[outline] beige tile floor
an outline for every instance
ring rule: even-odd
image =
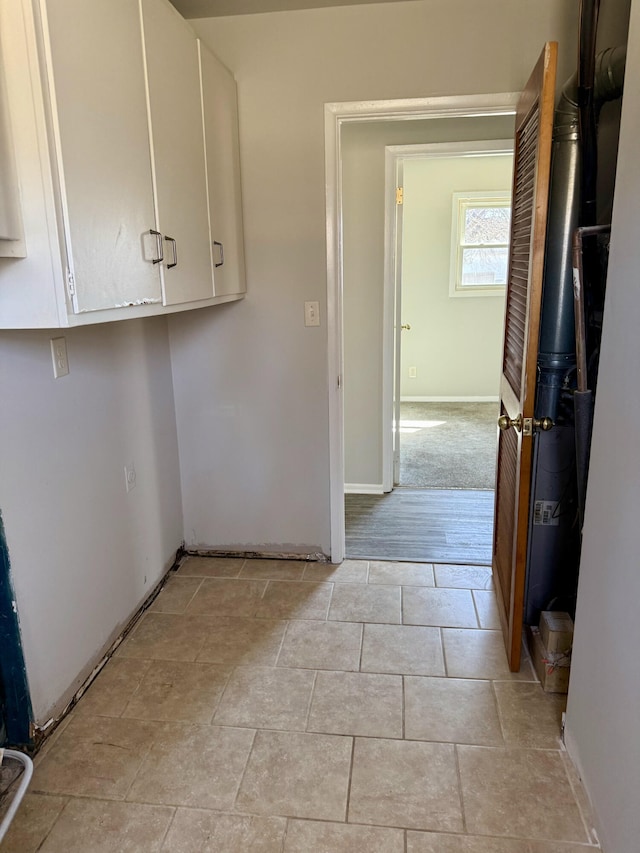
[[[563,697],[543,693],[525,651],[521,673],[508,672],[488,568],[347,560],[338,567],[273,560],[188,558],[179,569],[97,679],[39,754],[31,787],[1,849],[2,853],[196,852],[325,853],[582,853],[596,847],[583,791],[559,739]]]

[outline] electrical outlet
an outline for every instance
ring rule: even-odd
[[[315,301],[308,301],[304,303],[305,326],[320,326],[319,302]]]
[[[136,474],[135,467],[132,461],[129,465],[125,465],[124,469],[125,475],[126,493],[130,492],[136,485]]]
[[[413,379],[417,378],[417,370],[416,366],[410,366],[408,370],[408,376]]]
[[[65,337],[59,337],[50,340],[54,374],[54,378],[59,378],[69,374],[69,367]]]

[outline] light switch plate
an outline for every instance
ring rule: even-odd
[[[319,305],[319,301],[306,301],[304,305],[305,321],[305,326],[309,327],[314,326],[320,326]]]
[[[59,378],[69,374],[69,367],[66,344],[66,341],[64,337],[50,339],[54,377]]]

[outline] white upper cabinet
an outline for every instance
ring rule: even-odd
[[[198,42],[194,33],[167,0],[13,0],[0,3],[0,189],[7,202],[0,210],[0,328],[55,328],[147,316],[226,302],[242,296],[244,278],[234,83],[228,72],[208,88],[203,106]],[[214,264],[220,261],[213,239],[225,245],[224,270],[214,291]],[[220,129],[230,120],[235,130],[220,135],[215,112],[220,108]],[[213,197],[207,197],[207,156]],[[214,76],[221,67],[214,59],[208,73]],[[205,114],[209,137],[205,156]]]
[[[202,112],[197,44],[194,33],[167,0],[142,0],[144,36],[149,92],[151,136],[155,167],[156,202],[158,217],[158,229],[163,235],[164,252],[163,271],[165,305],[171,305],[213,297],[213,285],[208,215]]]
[[[146,257],[143,235],[156,227],[140,17],[137,0],[47,0],[41,3],[49,88],[52,105],[52,121],[68,263],[73,282],[70,289],[75,312],[96,311],[123,306],[129,302],[142,303],[162,302],[160,272],[149,250]]]
[[[238,125],[236,82],[229,70],[199,41],[208,185],[209,211],[214,268],[214,291],[216,296],[245,293],[246,289],[245,276]]]

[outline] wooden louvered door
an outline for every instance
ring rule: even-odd
[[[500,396],[501,428],[499,432],[493,553],[493,572],[510,669],[516,672],[520,666],[521,642],[527,547],[527,533],[531,479],[532,437],[549,183],[557,56],[557,43],[547,43],[519,101],[516,116],[511,236],[505,319],[505,331]]]

